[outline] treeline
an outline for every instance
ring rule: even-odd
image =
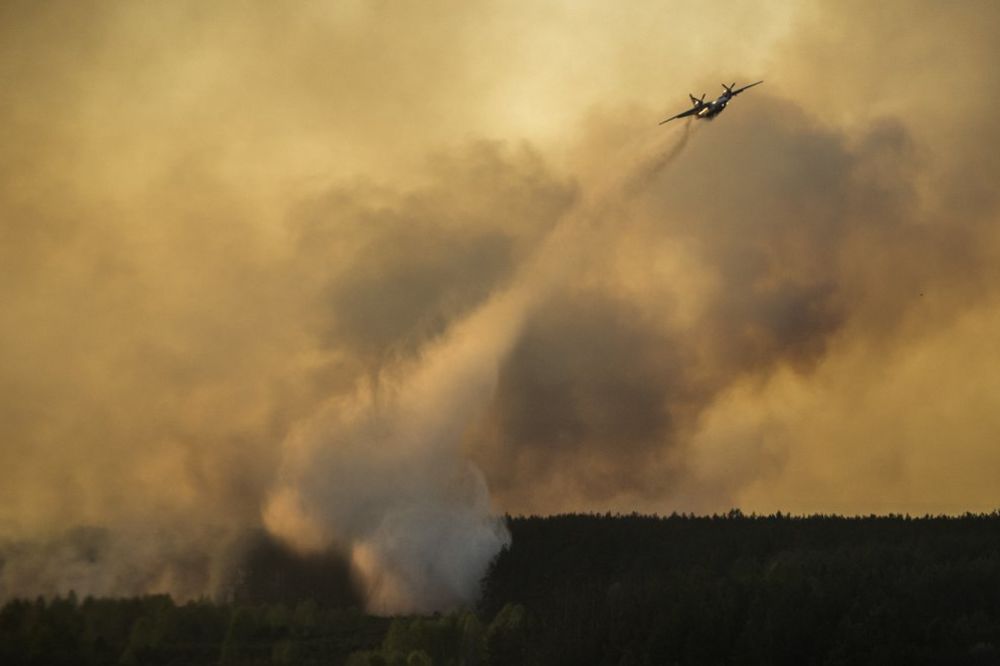
[[[73,594],[48,600],[11,600],[0,609],[0,664],[45,666],[122,664],[181,665],[297,665],[406,666],[515,664],[527,652],[525,610],[519,605],[507,605],[487,625],[471,610],[428,616],[385,618],[367,615],[353,609],[323,609],[310,599],[291,607],[279,603],[251,606],[212,603],[204,600],[177,605],[166,594],[126,599],[85,599],[81,602]]]
[[[525,605],[529,622],[526,662],[549,665],[720,664],[1000,664],[1000,518],[998,514],[913,519],[903,516],[852,518],[816,516],[805,518],[745,516],[736,511],[716,517],[579,515],[511,519],[512,547],[500,553],[485,581],[480,611],[487,616],[514,601]]]
[[[350,609],[322,608],[310,600],[289,607],[283,604],[242,605],[218,604],[206,600],[177,605],[166,595],[124,599],[85,599],[81,602],[73,594],[49,600],[11,600],[0,609],[0,665],[77,666],[116,664],[190,664],[343,664],[351,653],[379,645],[391,621]]]
[[[47,600],[10,600],[0,610],[0,664],[310,664],[364,666],[412,666],[758,664],[1000,664],[1000,514],[954,518],[745,516],[736,511],[716,517],[576,515],[508,519],[513,545],[500,553],[485,577],[478,607],[429,617],[379,618],[357,611],[349,590],[337,582],[321,602],[296,599],[309,576],[324,577],[323,567],[309,561],[307,577],[273,553],[251,568],[254,595],[237,595],[225,603],[204,601],[177,604],[164,595],[130,599],[78,599],[73,595]],[[343,562],[331,562],[331,576],[344,577]],[[274,599],[284,590],[290,599]]]

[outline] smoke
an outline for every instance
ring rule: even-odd
[[[64,594],[71,589],[81,596],[113,593],[132,595],[154,592],[171,592],[183,597],[197,596],[207,589],[216,589],[228,574],[223,570],[224,552],[206,552],[204,545],[220,535],[195,534],[188,530],[164,530],[151,534],[147,530],[116,527],[115,531],[94,527],[77,527],[43,540],[6,540],[0,543],[0,582],[5,597]]]
[[[0,536],[0,597],[55,592],[229,594],[263,529],[286,543],[270,561],[348,561],[360,592],[374,611],[444,608],[474,598],[485,563],[507,539],[497,514],[578,510],[863,512],[991,510],[996,503],[999,273],[997,206],[996,35],[1000,14],[993,4],[780,3],[745,8],[645,3],[567,8],[557,3],[450,3],[410,9],[359,3],[309,3],[294,14],[263,3],[132,5],[9,2],[0,6]],[[767,82],[742,95],[713,122],[655,124],[686,97],[733,78]]]
[[[279,484],[264,509],[264,522],[272,532],[305,551],[334,547],[347,549],[366,586],[369,607],[382,612],[431,611],[473,601],[488,564],[511,539],[502,521],[495,516],[482,472],[464,459],[461,445],[468,430],[483,415],[497,387],[497,368],[503,365],[538,306],[562,291],[584,260],[595,235],[612,231],[606,225],[610,209],[621,211],[635,193],[679,156],[691,133],[686,126],[676,139],[667,132],[652,141],[633,167],[608,165],[612,178],[585,192],[511,278],[511,283],[419,351],[417,358],[345,400],[339,400],[304,425],[285,443],[286,453]]]

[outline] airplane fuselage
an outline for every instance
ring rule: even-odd
[[[717,99],[707,103],[699,111],[696,115],[697,118],[705,119],[709,119],[713,118],[719,114],[725,109],[732,98],[728,93],[725,93]]]
[[[696,115],[696,118],[707,119],[713,118],[724,110],[728,102],[720,103],[712,102],[705,105]]]

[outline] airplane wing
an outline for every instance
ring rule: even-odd
[[[747,89],[760,84],[764,82],[762,80],[757,82],[749,84],[737,89],[732,90],[731,95],[734,96]]]
[[[695,107],[664,120],[657,124],[661,125],[675,119],[686,117],[696,114],[700,109],[700,107]]]

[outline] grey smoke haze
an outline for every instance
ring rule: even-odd
[[[374,610],[439,608],[470,599],[487,560],[507,538],[494,515],[575,510],[955,511],[995,509],[1000,380],[1000,237],[997,219],[997,7],[990,3],[817,3],[747,8],[649,4],[571,10],[551,4],[441,4],[438,10],[316,3],[295,16],[264,3],[139,5],[13,2],[0,9],[0,597],[66,590],[107,595],[167,590],[184,597],[223,590],[248,533],[265,528],[307,553],[334,547],[349,558]],[[758,76],[766,80],[711,124],[658,128],[654,123],[692,88]]]
[[[483,474],[463,457],[463,437],[485,410],[496,390],[497,372],[541,303],[564,291],[591,257],[590,247],[596,237],[616,232],[606,224],[609,211],[624,212],[638,188],[679,157],[691,131],[687,127],[652,139],[635,165],[619,166],[609,162],[610,182],[597,184],[565,211],[505,284],[501,284],[465,317],[456,317],[445,332],[419,350],[415,359],[381,375],[375,385],[330,406],[286,441],[286,454],[278,486],[265,507],[264,519],[268,529],[304,550],[346,547],[365,582],[370,607],[378,610],[431,611],[473,601],[489,562],[510,539],[505,526],[494,514]],[[399,310],[410,316],[412,304],[394,303]],[[427,272],[438,273],[442,257]],[[421,255],[433,247],[425,244]]]

